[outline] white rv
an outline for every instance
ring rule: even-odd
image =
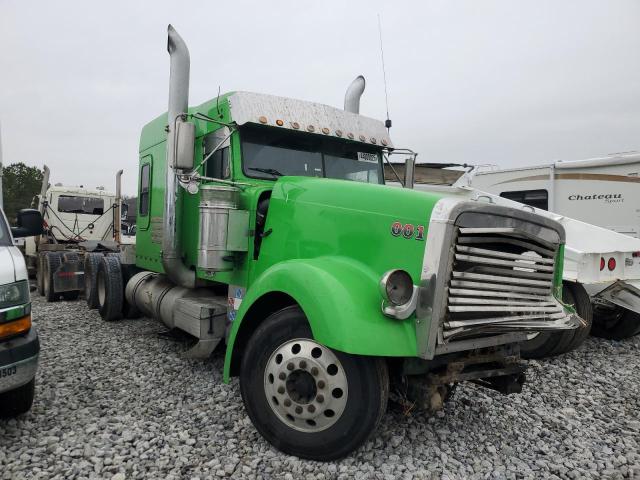
[[[584,160],[568,161],[559,161],[546,165],[509,169],[487,170],[479,169],[472,178],[472,187],[541,209],[550,211],[640,239],[640,152],[631,152]]]

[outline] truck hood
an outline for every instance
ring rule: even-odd
[[[21,253],[16,247],[0,247],[0,285],[27,279],[27,272],[25,263]]]

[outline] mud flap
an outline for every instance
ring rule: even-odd
[[[640,314],[640,280],[629,280],[627,281],[619,280],[594,296],[594,298],[610,302],[620,307],[631,311]]]
[[[64,261],[53,275],[53,284],[55,292],[62,292],[84,290],[84,271],[80,261]]]

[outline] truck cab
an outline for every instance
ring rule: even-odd
[[[22,254],[13,243],[13,238],[21,238],[42,233],[42,219],[38,211],[32,210],[24,210],[18,213],[18,226],[10,229],[3,211],[0,208],[0,417],[13,417],[26,412],[31,408],[35,392],[35,375],[37,370],[40,347],[36,327],[32,325],[30,291],[26,265]]]
[[[358,114],[365,79],[359,76],[348,88],[343,109],[312,102],[249,92],[230,92],[195,107],[188,107],[189,52],[179,34],[169,27],[170,79],[169,111],[143,127],[139,152],[139,188],[135,252],[130,261],[105,256],[97,272],[104,320],[121,319],[124,306],[191,334],[197,342],[185,355],[206,359],[216,347],[225,345],[224,381],[238,375],[246,411],[260,433],[280,450],[306,458],[325,460],[343,457],[363,443],[374,430],[385,410],[391,388],[428,409],[440,409],[452,384],[469,379],[504,393],[517,393],[523,387],[525,366],[519,359],[519,344],[538,331],[576,329],[582,321],[560,301],[564,231],[559,223],[519,209],[469,202],[439,193],[393,188],[384,185],[383,158],[395,150],[384,123]],[[124,299],[119,291],[126,283]]]

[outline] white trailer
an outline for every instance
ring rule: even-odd
[[[472,184],[475,188],[542,209],[550,211],[640,239],[640,152],[631,152],[584,160],[568,161],[557,161],[551,164],[530,167],[488,170],[481,167],[472,178]]]

